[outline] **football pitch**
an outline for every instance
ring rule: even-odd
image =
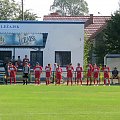
[[[72,86],[68,86],[64,85],[59,86],[49,85],[51,86],[39,85],[41,86],[29,85],[25,86],[21,85],[0,85],[0,120],[120,120],[120,86],[75,86],[77,85]]]

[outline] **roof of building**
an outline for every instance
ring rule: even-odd
[[[103,30],[103,29],[106,25],[106,21],[109,20],[110,20],[111,16],[93,16],[93,14],[91,14],[88,16],[62,16],[57,13],[51,13],[50,15],[46,15],[43,17],[43,21],[75,21],[73,22],[77,21],[81,21],[85,22],[85,32],[87,36],[88,39],[92,39],[95,38],[96,35]]]

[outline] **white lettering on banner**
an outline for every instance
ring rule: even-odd
[[[0,28],[4,28],[3,29],[9,28],[14,29],[12,28],[16,29],[17,28],[18,30],[19,26],[17,25],[10,25],[6,24],[8,25],[0,25]]]
[[[19,37],[19,42],[21,45],[26,43],[30,44],[30,42],[35,42],[36,40],[35,36],[24,36],[23,38]]]

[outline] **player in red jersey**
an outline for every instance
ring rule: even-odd
[[[49,64],[45,67],[46,75],[46,85],[49,85],[50,83],[50,78],[52,73],[52,69],[50,64]]]
[[[62,77],[62,69],[59,64],[58,66],[57,64],[56,73],[56,84],[59,84],[60,85]]]
[[[80,65],[80,63],[78,63],[76,69],[77,75],[76,80],[77,78],[77,84],[78,86],[80,82],[82,87],[82,73],[83,69]]]
[[[37,61],[35,68],[34,66],[35,79],[35,85],[38,84],[39,86],[40,82],[40,76],[42,72],[42,65],[41,67]]]
[[[69,81],[71,81],[71,85],[74,83],[72,81],[74,68],[73,67],[71,62],[66,68],[67,72],[67,86],[69,83]]]
[[[94,63],[93,72],[94,84],[95,86],[97,80],[97,85],[98,87],[99,79],[99,71],[100,71],[99,67],[95,64]]]
[[[88,64],[87,71],[87,86],[90,81],[90,86],[92,83],[92,74],[93,68],[91,64]]]
[[[108,66],[104,65],[103,69],[102,69],[104,73],[104,85],[106,85],[106,81],[108,80],[108,84],[110,87],[110,77],[109,79],[110,75],[110,68]]]
[[[14,80],[14,84],[16,84],[16,75],[17,69],[14,65],[13,66],[11,62],[9,62],[8,69],[8,71],[10,75],[10,84],[12,84],[12,80]]]

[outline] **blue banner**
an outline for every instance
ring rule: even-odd
[[[45,46],[46,41],[47,39],[48,33],[0,33],[0,46]]]

